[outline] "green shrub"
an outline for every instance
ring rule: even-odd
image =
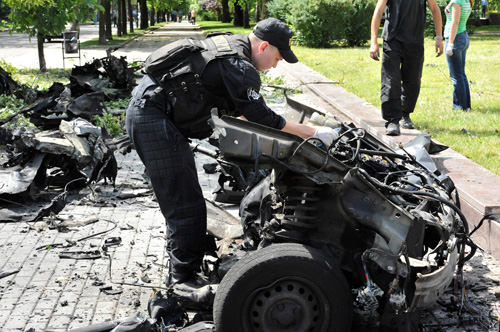
[[[348,46],[359,46],[363,45],[370,40],[371,30],[371,20],[376,4],[377,0],[352,0],[351,13],[349,17],[349,23],[346,28],[346,41]]]
[[[284,22],[288,24],[292,23],[290,21],[291,9],[290,9],[292,1],[290,0],[270,0],[272,1],[266,3],[267,11],[269,17],[273,17],[279,19]]]
[[[290,21],[296,33],[296,41],[300,44],[305,46],[318,48],[331,47],[336,44],[352,46],[364,45],[370,38],[370,24],[376,2],[376,0],[298,0],[291,3],[289,7],[291,14]],[[275,5],[281,3],[285,6],[286,0],[273,0]],[[279,13],[279,9],[273,9],[275,13]]]
[[[319,48],[331,47],[333,41],[343,40],[345,37],[345,29],[349,20],[349,5],[350,1],[338,0],[299,0],[293,2],[291,6],[291,21],[296,33],[296,40],[299,44],[310,47]]]
[[[119,137],[125,133],[124,125],[125,119],[125,114],[113,114],[104,110],[103,115],[99,116],[93,116],[93,122],[95,125],[106,129],[109,134],[114,137]]]
[[[25,105],[24,101],[20,99],[13,95],[0,95],[0,119],[3,119],[13,115],[19,112]],[[20,126],[34,126],[30,123],[29,118],[27,118],[23,115],[18,115],[3,126],[8,129],[13,129]]]
[[[219,19],[217,13],[212,12],[208,11],[203,11],[201,15],[201,20],[206,21],[217,21]]]

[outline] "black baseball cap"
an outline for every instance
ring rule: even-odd
[[[291,49],[291,44],[293,33],[289,26],[279,20],[275,18],[268,18],[258,22],[254,28],[253,33],[260,39],[268,42],[279,49],[281,55],[286,61],[290,63],[295,63],[299,61]]]

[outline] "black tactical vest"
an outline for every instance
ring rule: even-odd
[[[169,100],[169,117],[176,125],[184,136],[194,138],[205,138],[209,136],[212,130],[207,123],[211,113],[211,109],[216,103],[216,97],[207,91],[201,79],[203,73],[208,63],[218,58],[238,57],[251,61],[248,57],[238,51],[234,45],[231,35],[223,34],[208,35],[205,40],[197,40],[189,38],[181,39],[165,46],[152,53],[145,61],[145,72],[157,81],[161,89],[157,89],[158,93],[163,93]]]

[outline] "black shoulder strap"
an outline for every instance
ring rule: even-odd
[[[219,34],[212,37],[204,39],[207,43],[208,48],[215,56],[215,58],[231,56],[237,56],[238,53],[234,46],[233,42],[229,39],[227,34]]]

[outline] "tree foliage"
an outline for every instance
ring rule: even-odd
[[[8,15],[10,12],[10,8],[6,5],[4,0],[0,0],[0,21],[7,19]]]
[[[290,24],[291,6],[293,2],[292,0],[273,0],[268,2],[267,3],[267,9],[269,16],[269,17],[273,17],[279,19],[284,22],[288,24]]]
[[[37,36],[39,66],[41,71],[46,71],[46,65],[43,50],[43,44],[44,36],[57,35],[61,34],[65,29],[67,23],[75,21],[82,21],[86,20],[89,14],[102,9],[97,0],[5,0],[5,2],[11,9],[9,17],[12,23],[11,35],[15,31],[19,33],[26,33],[31,37]]]
[[[5,0],[5,2],[11,9],[9,17],[13,25],[13,31],[23,33],[27,33],[31,37],[38,35],[56,35],[63,32],[67,23],[75,21],[85,21],[90,14],[101,8],[98,4],[98,0]]]
[[[215,12],[221,9],[221,4],[216,0],[200,0],[199,3],[201,7],[204,11]]]

